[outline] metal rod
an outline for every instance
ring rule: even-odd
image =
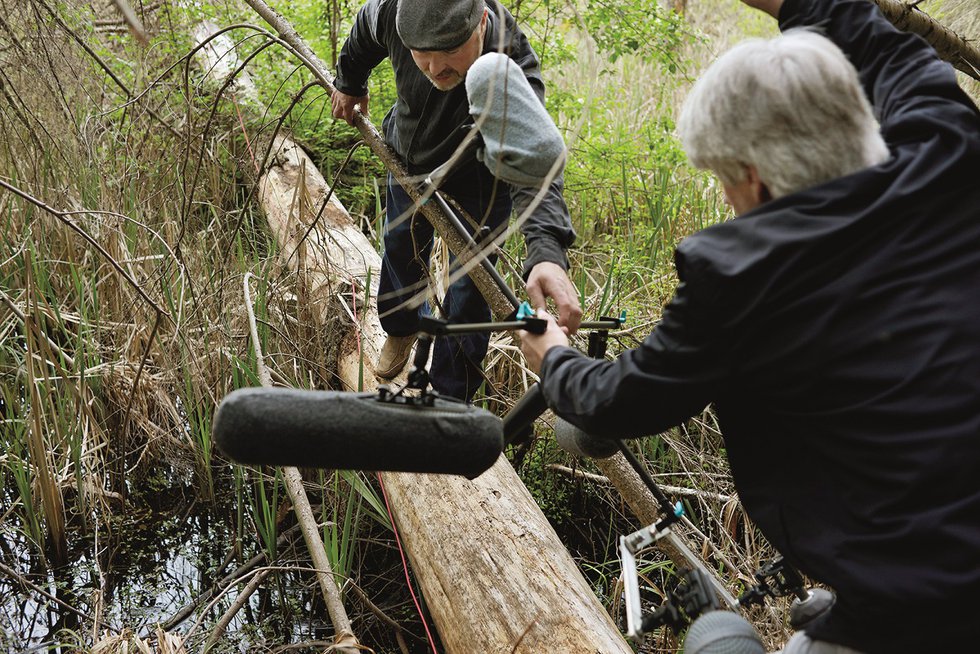
[[[464,239],[470,248],[475,251],[480,247],[453,210],[437,191],[433,189],[432,197],[448,219],[450,223]],[[515,310],[520,306],[520,302],[515,294],[488,259],[482,257],[480,264],[498,286]]]
[[[579,328],[582,329],[603,329],[607,330],[616,329],[622,326],[622,323],[616,320],[598,320],[596,321],[585,321],[580,323]]]
[[[523,329],[527,330],[529,325],[526,321],[517,320],[519,321],[510,321],[479,323],[465,323],[449,325],[445,325],[440,328],[437,335],[451,335],[473,333],[483,333],[491,331],[507,331]]]
[[[527,391],[507,413],[502,419],[505,442],[509,444],[518,440],[524,440],[520,437],[529,435],[534,421],[548,408],[540,388],[540,384],[536,382],[529,387]]]

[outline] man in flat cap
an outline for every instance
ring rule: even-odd
[[[423,178],[444,167],[473,126],[476,111],[467,94],[486,90],[491,71],[498,71],[515,93],[526,91],[543,108],[544,88],[538,58],[509,12],[494,0],[370,0],[361,8],[339,58],[332,102],[334,116],[353,124],[356,106],[366,115],[369,100],[366,82],[371,71],[387,56],[394,70],[398,98],[382,123],[386,141],[402,159],[410,175]],[[562,193],[561,167],[539,149],[491,148],[489,137],[482,153],[465,155],[440,176],[440,191],[450,196],[473,221],[462,220],[471,228],[495,234],[505,227],[512,210],[519,214],[531,204],[540,187],[548,183],[544,197],[520,227],[528,250],[523,273],[530,302],[540,308],[550,296],[559,312],[559,324],[573,334],[582,316],[576,291],[568,277],[566,251],[575,237]],[[382,325],[388,335],[375,371],[380,378],[392,378],[405,366],[418,328],[419,312],[428,310],[416,299],[424,295],[434,231],[404,190],[389,175],[383,255],[378,304]],[[469,401],[483,381],[481,364],[487,350],[488,336],[482,333],[436,340],[430,370],[432,385],[439,393]],[[446,318],[452,323],[488,321],[489,307],[468,276],[463,276],[450,286],[442,303]],[[533,113],[512,111],[515,129],[508,128],[509,140],[513,142],[522,118],[526,137],[521,144],[552,143],[557,136],[562,158],[565,149],[550,119],[539,123],[528,119]],[[474,63],[484,54],[500,51],[511,61],[478,67],[476,83],[463,84]],[[482,103],[487,110],[508,104],[491,101]],[[498,155],[506,149],[512,157],[504,163]],[[533,133],[538,123],[545,137]],[[523,79],[514,80],[515,70],[523,74]],[[549,181],[552,168],[560,172]],[[488,124],[502,124],[499,116]]]

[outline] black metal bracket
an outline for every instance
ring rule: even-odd
[[[678,573],[679,582],[666,596],[661,606],[643,616],[641,629],[644,634],[665,625],[677,634],[704,613],[719,609],[720,605],[704,573],[698,570],[681,569]]]
[[[758,583],[747,590],[739,597],[739,603],[743,606],[763,603],[767,597],[782,597],[791,595],[798,599],[803,600],[807,599],[808,594],[804,586],[804,581],[801,575],[781,557],[779,557],[761,566],[754,574]]]
[[[420,317],[415,353],[407,378],[407,383],[397,391],[393,391],[386,387],[379,389],[378,400],[386,402],[402,402],[427,406],[431,406],[437,393],[429,387],[430,377],[426,367],[435,337],[442,337],[475,333],[522,330],[535,334],[542,334],[546,331],[548,324],[547,320],[536,317],[536,311],[525,301],[504,321],[476,323],[451,323],[446,320],[429,316]],[[601,333],[603,344],[608,330],[620,327],[625,321],[627,312],[623,311],[619,318],[602,318],[598,321],[583,322],[579,328],[597,330],[590,334],[590,353],[592,338]],[[405,390],[415,390],[420,391],[419,397],[406,395]],[[546,408],[542,403],[535,415],[530,417],[530,422]]]

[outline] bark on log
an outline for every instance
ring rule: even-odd
[[[542,652],[626,654],[632,651],[609,616],[600,604],[572,558],[506,459],[501,456],[493,467],[475,480],[435,475],[387,474],[383,476],[400,533],[447,653],[466,654],[538,653]],[[343,348],[337,374],[349,388],[374,387],[373,362],[384,337],[374,304],[353,306],[348,298],[364,298],[366,280],[371,279],[370,295],[375,297],[380,259],[339,202],[332,198],[305,244],[298,241],[308,229],[309,214],[297,216],[296,207],[318,207],[328,187],[299,147],[286,145],[277,155],[276,163],[260,181],[259,195],[270,225],[293,270],[300,272],[300,263],[315,315],[325,321],[333,298],[342,298],[358,323]]]
[[[883,15],[899,29],[916,34],[922,37],[936,50],[938,55],[969,76],[980,81],[980,49],[970,41],[947,28],[920,10],[915,4],[902,2],[898,0],[871,0],[877,4]]]

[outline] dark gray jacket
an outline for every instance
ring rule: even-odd
[[[395,19],[398,0],[369,0],[358,13],[350,34],[340,53],[335,87],[348,95],[367,95],[367,80],[371,71],[387,57],[394,68],[397,100],[383,122],[386,140],[404,162],[411,175],[426,175],[448,160],[473,124],[463,84],[447,92],[438,91],[418,68],[397,34]],[[567,269],[565,251],[574,240],[575,236],[562,194],[563,182],[560,176],[552,184],[545,198],[521,227],[527,246],[528,254],[525,264],[525,277],[535,264],[542,261],[551,261]],[[544,88],[537,56],[507,10],[503,9],[504,23],[500,24],[496,0],[487,0],[489,22],[482,53],[496,51],[502,30],[507,54],[521,67],[532,87],[543,101]],[[533,200],[537,189],[510,186],[473,171],[482,164],[472,156],[459,164],[442,188],[450,194],[489,199],[496,192],[509,192],[516,212],[521,213]]]
[[[551,408],[587,431],[621,437],[655,433],[682,422],[714,401],[741,502],[764,534],[798,569],[835,589],[839,600],[827,620],[808,629],[812,636],[874,653],[975,651],[980,625],[980,425],[980,112],[958,86],[953,70],[921,38],[896,31],[868,0],[786,0],[780,15],[781,28],[817,24],[852,60],[877,114],[891,157],[881,164],[768,202],[752,211],[687,238],[676,250],[676,265],[680,283],[659,324],[642,345],[611,362],[594,361],[569,348],[552,348],[542,364],[542,389]]]

